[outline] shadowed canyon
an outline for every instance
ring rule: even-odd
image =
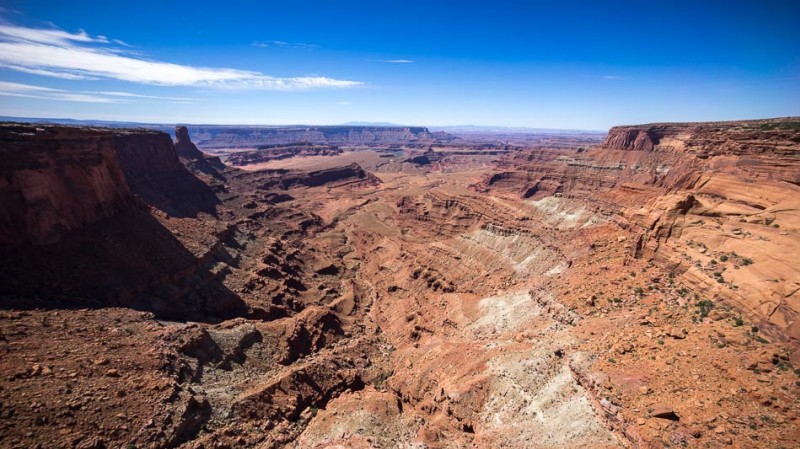
[[[669,123],[614,127],[606,135],[578,133],[507,139],[433,132],[421,127],[176,127],[173,137],[162,130],[3,123],[0,131],[0,448],[530,448],[797,447],[800,435],[800,117],[735,122]]]

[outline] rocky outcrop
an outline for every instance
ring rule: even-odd
[[[604,147],[615,149],[637,151],[652,151],[659,141],[657,136],[652,130],[646,129],[618,127],[612,129],[603,144]]]
[[[174,144],[175,146],[176,152],[179,157],[194,160],[204,158],[204,154],[198,150],[195,144],[191,140],[189,136],[188,128],[184,126],[176,126],[175,130],[176,140]]]

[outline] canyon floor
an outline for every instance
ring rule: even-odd
[[[341,155],[286,159],[241,170],[206,156],[180,159],[213,200],[213,207],[187,184],[162,186],[159,180],[136,184],[120,158],[136,203],[77,227],[52,242],[4,246],[0,252],[4,283],[0,316],[0,446],[12,448],[449,448],[800,447],[800,361],[797,356],[798,226],[798,185],[777,176],[740,189],[750,174],[730,169],[734,157],[748,159],[747,170],[757,158],[726,153],[713,170],[693,166],[673,147],[633,148],[649,138],[638,133],[617,149],[614,132],[599,149],[516,150],[500,154],[469,150],[418,163],[409,158],[423,151],[346,151]],[[798,140],[788,152],[772,151],[796,177]],[[675,181],[656,177],[666,167],[686,175]],[[653,165],[645,174],[631,166]]]

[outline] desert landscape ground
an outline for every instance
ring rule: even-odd
[[[0,448],[664,448],[794,448],[800,437],[800,117],[733,122],[667,123],[613,127],[607,135],[570,133],[541,136],[432,132],[423,127],[248,128],[177,127],[173,138],[162,130],[24,123],[0,123]]]

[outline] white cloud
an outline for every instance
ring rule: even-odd
[[[290,48],[308,50],[319,48],[319,45],[306,43],[289,42],[273,40],[271,41],[253,41],[252,45],[256,47],[267,48],[271,47]]]
[[[0,81],[0,96],[6,96],[28,98],[89,103],[129,103],[128,100],[109,98],[82,92],[73,92],[57,89],[20,83]]]
[[[628,79],[630,78],[626,76],[610,75],[606,75],[602,77],[602,78],[606,80],[619,80]]]
[[[47,88],[47,87],[31,85],[27,84],[3,81],[0,81],[0,90],[5,91],[47,91],[52,92],[59,91],[59,89]]]
[[[27,28],[8,24],[4,24],[0,26],[0,35],[16,40],[42,43],[47,44],[64,44],[70,42],[95,43],[108,43],[108,39],[103,36],[92,37],[82,29],[75,34],[56,29],[43,29]]]
[[[337,103],[338,105],[347,106],[352,104],[351,102],[347,101],[341,101]]]
[[[358,81],[342,80],[319,76],[307,77],[275,77],[252,71],[229,68],[196,67],[146,59],[115,46],[104,36],[91,36],[83,30],[73,33],[55,29],[38,29],[2,24],[0,28],[0,67],[39,75],[70,79],[105,78],[144,84],[172,86],[195,86],[234,89],[292,90],[354,87],[364,84]]]
[[[51,100],[64,101],[96,103],[131,103],[137,99],[149,99],[162,100],[180,104],[186,104],[191,102],[192,98],[176,97],[167,97],[137,94],[133,93],[116,91],[71,91],[21,83],[0,81],[0,96],[5,96]]]
[[[127,92],[113,91],[96,91],[94,92],[89,92],[89,93],[101,95],[117,97],[140,98],[167,100],[178,101],[182,102],[194,100],[192,98],[180,97],[172,97],[160,96],[137,94]]]
[[[79,74],[63,72],[55,72],[43,69],[31,68],[13,65],[6,65],[1,67],[3,67],[20,72],[38,75],[71,80],[96,80],[97,78]]]

